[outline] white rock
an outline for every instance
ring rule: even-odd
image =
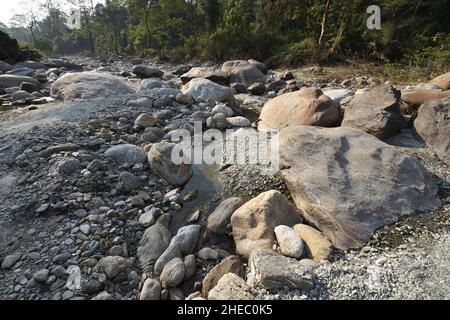
[[[276,237],[282,253],[286,256],[294,258],[299,258],[303,255],[304,245],[302,239],[300,239],[296,232],[291,228],[284,225],[280,225],[276,227],[275,226],[274,230]]]
[[[90,232],[90,225],[88,224],[84,224],[80,226],[80,231],[86,235],[88,235]]]
[[[251,126],[251,121],[244,117],[240,116],[235,116],[237,117],[229,117],[226,119],[227,123],[234,127],[247,127]]]
[[[353,96],[354,95],[354,91],[353,90],[345,89],[331,89],[327,90],[324,90],[323,93],[337,103],[338,103],[343,99],[349,96]]]
[[[154,223],[154,217],[153,212],[149,211],[151,212],[146,212],[140,215],[139,218],[139,223],[147,225],[148,224],[150,225]]]

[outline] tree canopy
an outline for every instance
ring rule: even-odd
[[[97,5],[91,0],[63,0],[79,7],[81,16],[81,29],[70,30],[66,25],[67,15],[51,0],[46,0],[42,6],[45,11],[45,17],[39,20],[30,12],[14,18],[9,27],[10,33],[22,40],[33,41],[40,50],[62,53],[85,51],[104,56],[116,53],[175,60],[200,59],[218,61],[234,58],[255,58],[279,64],[299,64],[326,61],[338,61],[352,57],[357,57],[379,61],[399,61],[406,58],[419,57],[424,63],[428,59],[438,60],[449,65],[450,21],[447,16],[450,11],[450,0],[425,1],[421,0],[214,0],[107,0]],[[381,8],[381,30],[371,30],[365,25],[369,15],[366,8],[375,4]]]

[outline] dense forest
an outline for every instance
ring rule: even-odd
[[[46,53],[67,54],[86,52],[98,56],[107,57],[112,54],[131,55],[175,61],[203,60],[218,61],[234,58],[255,58],[273,65],[297,65],[315,62],[337,62],[358,58],[382,62],[393,62],[447,68],[450,60],[450,0],[289,0],[107,0],[99,4],[91,0],[46,0],[36,9],[29,9],[26,13],[13,17],[9,25],[0,26],[12,36]],[[371,5],[378,5],[381,9],[381,30],[371,30],[366,26],[370,15],[366,9]],[[68,28],[68,13],[60,8],[67,8],[67,2],[74,8],[80,8],[80,28]]]

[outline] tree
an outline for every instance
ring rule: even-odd
[[[97,33],[96,44],[97,49],[103,53],[121,53],[127,45],[128,37],[128,13],[124,1],[116,0],[106,0],[105,5],[99,4],[96,7],[95,24]]]
[[[199,3],[199,8],[201,13],[204,17],[205,21],[206,30],[209,34],[216,30],[217,26],[221,21],[221,14],[222,16],[221,8],[221,4],[219,0],[201,0]]]
[[[53,40],[59,37],[63,37],[67,32],[67,25],[66,27],[67,15],[60,9],[61,5],[59,1],[55,0],[47,0],[41,7],[46,10],[47,14],[45,18],[39,23],[39,28],[41,33],[43,37]]]
[[[94,25],[93,19],[94,19],[94,0],[66,0],[70,4],[76,6],[80,9],[82,25],[82,29],[86,32],[89,40],[91,53],[94,55],[95,53]]]

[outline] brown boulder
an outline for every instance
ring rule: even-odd
[[[271,250],[275,239],[274,228],[279,225],[283,225],[292,226],[302,221],[301,215],[291,203],[287,200],[285,196],[278,191],[274,190],[270,190],[261,194],[247,202],[235,211],[231,218],[231,222],[233,230],[233,235],[236,246],[236,252],[242,255],[249,256],[253,250],[260,249],[267,249]]]
[[[266,77],[258,68],[247,61],[241,60],[231,60],[233,61],[228,61],[224,63],[222,67],[222,71],[229,73],[231,83],[242,83],[248,86],[254,83],[265,83]]]
[[[450,91],[444,91],[428,89],[429,90],[418,90],[402,92],[401,100],[407,105],[402,108],[406,114],[409,114],[413,116],[417,116],[417,112],[420,106],[426,102],[431,100],[435,100],[444,98],[450,96]]]
[[[322,260],[326,260],[330,257],[332,250],[332,246],[330,242],[321,232],[316,229],[304,224],[299,224],[294,226],[294,230],[297,234],[303,241],[305,245],[308,256],[318,262]]]
[[[446,74],[441,75],[430,81],[431,84],[435,84],[437,85],[444,90],[449,90],[450,88],[450,72],[444,73]]]
[[[273,129],[282,129],[289,126],[307,125],[316,126],[331,127],[337,125],[339,118],[339,109],[337,104],[327,96],[319,89],[315,88],[305,88],[298,91],[281,95],[267,102],[262,109],[259,121],[258,129],[263,131]]]
[[[202,287],[202,293],[203,297],[207,298],[209,291],[215,287],[219,281],[224,275],[229,273],[233,273],[237,275],[242,278],[243,278],[245,274],[245,270],[243,265],[238,256],[229,256],[224,259],[212,269],[210,270],[203,280]]]

